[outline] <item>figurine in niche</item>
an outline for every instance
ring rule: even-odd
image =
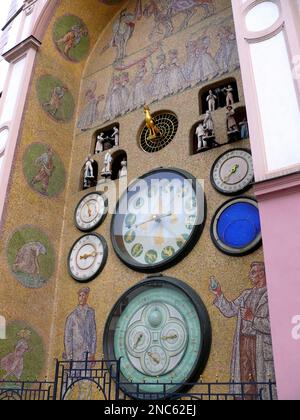
[[[199,151],[204,148],[207,148],[207,142],[202,139],[205,137],[205,130],[202,122],[200,122],[196,130],[196,134],[198,141],[197,151]]]
[[[239,123],[241,136],[241,139],[248,139],[249,137],[249,130],[247,118],[244,118],[242,122]]]
[[[233,104],[235,103],[233,93],[234,91],[231,85],[227,86],[229,87],[223,89],[223,92],[226,96],[226,104],[227,108],[229,106],[235,105]]]
[[[144,110],[146,123],[148,130],[149,128],[150,134],[148,138],[150,140],[154,140],[160,137],[161,135],[159,128],[156,126],[151,114],[149,106],[144,106]]]
[[[102,153],[104,150],[104,143],[105,139],[104,137],[104,133],[101,133],[101,134],[97,136],[97,140],[95,149],[95,153],[98,154]]]
[[[207,103],[208,103],[208,107],[210,112],[214,112],[216,109],[216,104],[217,96],[215,95],[214,94],[212,90],[211,91],[210,89],[209,94],[206,99]]]
[[[121,163],[121,168],[119,172],[119,178],[126,177],[127,177],[128,170],[127,169],[127,162],[126,158],[124,158]]]
[[[203,124],[205,132],[205,137],[203,138],[208,138],[213,137],[215,136],[214,123],[212,118],[211,111],[207,111],[206,114],[206,116]]]
[[[95,182],[95,177],[93,165],[94,164],[94,160],[93,160],[91,155],[89,155],[86,161],[84,171],[84,183],[83,185],[84,189],[87,189],[92,187]]]
[[[227,118],[227,128],[228,134],[239,132],[238,125],[235,118],[235,112],[232,106],[229,106],[228,105],[226,114]]]
[[[108,178],[111,177],[112,173],[112,165],[113,159],[110,153],[108,152],[107,152],[104,159],[104,167],[101,174],[104,178]]]
[[[112,137],[114,141],[115,146],[118,147],[119,145],[119,130],[116,125],[113,129]]]
[[[219,145],[215,140],[215,129],[211,111],[207,111],[206,114],[205,120],[203,121],[204,135],[202,138],[202,148],[199,150],[206,150],[211,148],[216,147]]]

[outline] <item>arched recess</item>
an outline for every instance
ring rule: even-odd
[[[112,165],[112,176],[111,178],[113,181],[119,179],[120,175],[120,172],[122,168],[122,163],[125,159],[128,165],[127,157],[127,153],[123,150],[118,150],[112,154],[112,160],[113,158]]]

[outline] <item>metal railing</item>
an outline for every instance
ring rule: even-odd
[[[56,365],[53,382],[0,381],[0,400],[82,400],[98,400],[116,401],[133,399],[140,400],[187,400],[191,401],[220,400],[231,400],[235,401],[252,400],[277,400],[276,384],[271,381],[262,383],[251,381],[247,383],[227,382],[201,382],[178,384],[174,382],[168,383],[162,383],[158,380],[152,383],[146,382],[141,383],[125,382],[121,380],[121,360],[105,360],[89,361],[88,356],[82,361],[56,361]],[[184,390],[180,392],[175,390],[180,388]]]

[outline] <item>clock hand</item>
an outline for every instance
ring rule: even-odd
[[[90,218],[92,214],[92,212],[90,206],[87,204],[88,210],[88,214]]]
[[[151,217],[151,218],[146,220],[146,221],[136,224],[130,227],[133,228],[137,228],[144,225],[156,220],[156,216],[154,215],[152,216]]]
[[[137,347],[139,343],[143,337],[143,334],[141,333],[138,338],[134,346],[134,349],[137,348]]]
[[[80,256],[80,260],[84,260],[83,259],[85,260],[91,257],[95,258],[98,254],[97,252],[94,252],[90,254],[85,254],[82,256]]]
[[[154,353],[148,352],[149,357],[157,364],[161,363],[159,362],[161,361],[152,354]]]
[[[237,164],[233,166],[231,170],[231,171],[228,176],[226,176],[224,180],[225,180],[226,183],[234,173],[235,174],[239,168],[239,165]]]
[[[170,214],[154,215],[152,215],[150,219],[147,219],[147,220],[140,223],[136,224],[130,227],[133,228],[137,228],[144,225],[149,223],[155,221],[159,222],[161,219],[166,218],[172,216],[172,213],[168,213]]]
[[[174,214],[172,213],[167,213],[169,214],[156,215],[156,220],[159,221],[164,218],[170,217]]]
[[[174,335],[168,336],[161,337],[163,338],[161,339],[165,341],[168,340],[172,340],[178,338],[178,337],[175,333]]]

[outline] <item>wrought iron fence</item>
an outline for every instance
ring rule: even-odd
[[[54,383],[48,382],[14,382],[0,381],[0,401],[15,401],[28,400],[33,401],[50,400],[54,400]]]
[[[212,382],[206,383],[202,381],[188,384],[165,383],[155,382],[146,384],[147,391],[145,391],[145,383],[121,382],[121,360],[113,361],[100,360],[96,361],[90,361],[87,356],[85,361],[57,361],[53,382],[16,382],[0,381],[0,401],[5,400],[100,400],[115,401],[135,399],[140,400],[185,400],[194,401],[217,400],[231,400],[235,401],[246,400],[277,400],[276,384],[270,381],[263,383],[251,381],[247,383],[225,382]],[[169,391],[180,387],[176,385],[184,386],[187,391],[177,392]]]

